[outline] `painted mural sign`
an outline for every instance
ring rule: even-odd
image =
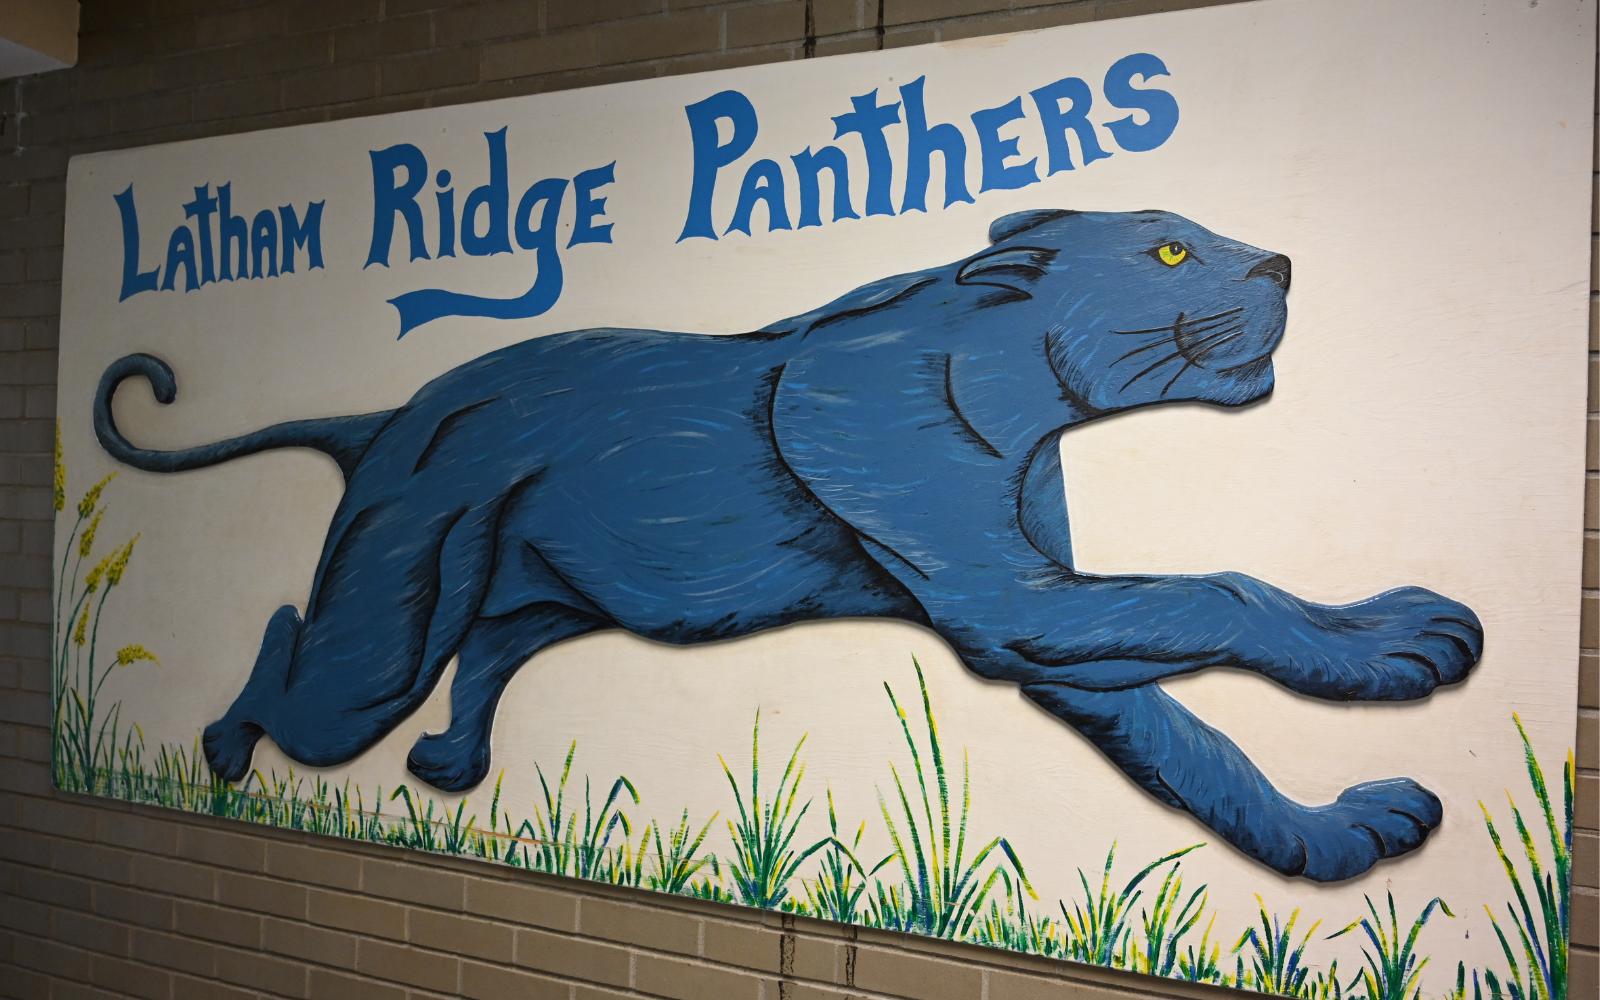
[[[1272,2],[714,73],[81,157],[70,168],[56,501],[55,778],[61,787],[653,889],[1288,995],[1564,997],[1583,412],[1593,24],[1587,4]]]

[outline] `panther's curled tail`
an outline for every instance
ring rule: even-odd
[[[245,435],[193,448],[170,451],[142,449],[133,445],[117,430],[110,403],[120,383],[131,376],[145,376],[157,401],[167,405],[176,398],[176,382],[172,370],[164,361],[147,354],[139,353],[123,357],[110,365],[103,375],[94,401],[94,426],[99,443],[114,459],[139,469],[156,472],[176,472],[205,467],[239,457],[277,448],[302,447],[320,451],[332,457],[342,470],[347,483],[365,450],[395,411],[383,411],[367,414],[285,422]]]

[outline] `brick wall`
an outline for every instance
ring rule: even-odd
[[[1089,0],[1032,6],[995,0],[588,0],[84,0],[79,67],[0,84],[0,680],[0,994],[10,997],[297,998],[550,997],[801,998],[890,997],[990,1000],[1120,994],[1221,995],[1216,989],[595,885],[53,793],[48,781],[48,651],[52,439],[66,158],[77,153],[627,80],[1207,5],[1220,0]],[[1573,998],[1597,994],[1597,754],[1600,657],[1600,314],[1592,302],[1588,466],[1579,731],[1580,799],[1573,929]]]

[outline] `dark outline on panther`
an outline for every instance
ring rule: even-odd
[[[1053,210],[1009,214],[990,226],[991,247],[947,265],[870,282],[819,309],[747,334],[718,336],[598,328],[526,340],[437,377],[395,411],[287,423],[203,447],[166,452],[136,448],[117,431],[110,403],[121,381],[141,374],[163,404],[176,398],[171,368],[149,354],[124,357],[105,371],[94,406],[96,435],[112,457],[142,470],[175,473],[278,447],[307,447],[331,455],[346,477],[303,616],[291,605],[272,615],[251,677],[227,713],[203,734],[208,762],[223,779],[241,780],[263,733],[305,765],[336,766],[364,751],[422,704],[454,656],[450,727],[419,739],[407,762],[417,777],[450,792],[475,786],[489,771],[489,730],[505,683],[538,650],[573,636],[612,627],[679,645],[728,638],[808,619],[895,617],[934,629],[977,675],[1017,682],[1026,696],[1079,731],[1149,794],[1194,816],[1240,850],[1282,873],[1322,881],[1348,878],[1417,847],[1443,818],[1439,798],[1408,777],[1358,784],[1325,806],[1304,806],[1279,793],[1234,744],[1159,689],[1159,679],[1221,665],[1254,670],[1301,694],[1332,700],[1409,700],[1463,679],[1482,653],[1482,626],[1469,608],[1420,588],[1399,588],[1347,606],[1316,605],[1244,575],[1100,577],[1073,570],[1057,442],[1064,429],[1109,414],[1169,400],[1241,406],[1269,395],[1291,273],[1288,258],[1219,237],[1170,212],[1090,213]]]

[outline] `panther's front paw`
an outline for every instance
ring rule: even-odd
[[[202,747],[210,767],[217,776],[230,783],[242,781],[249,772],[254,747],[263,734],[263,730],[253,723],[241,722],[226,717],[207,726],[202,734]]]
[[[1408,777],[1365,783],[1346,789],[1332,805],[1305,809],[1305,822],[1295,831],[1304,849],[1303,867],[1298,871],[1285,871],[1319,881],[1335,881],[1350,878],[1369,870],[1377,861],[1406,853],[1418,847],[1442,820],[1442,806],[1436,795]]]
[[[446,792],[463,792],[479,784],[487,776],[489,765],[489,754],[487,745],[481,741],[453,738],[450,731],[438,734],[424,734],[415,743],[408,756],[407,767],[419,779]]]
[[[1285,647],[1300,650],[1278,678],[1289,687],[1313,696],[1341,700],[1408,700],[1426,697],[1439,685],[1459,683],[1479,660],[1483,646],[1483,628],[1477,616],[1468,607],[1422,588],[1408,587],[1393,590],[1354,604],[1332,607],[1310,605],[1305,612],[1310,629],[1290,627]]]

